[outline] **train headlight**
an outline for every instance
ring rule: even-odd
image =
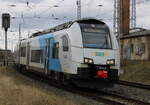
[[[88,58],[84,58],[84,63],[87,64],[93,64],[93,62],[94,64],[93,59]]]
[[[84,59],[84,63],[88,63],[89,60],[86,58]]]
[[[115,65],[115,59],[108,59],[106,62],[106,64],[111,65]]]
[[[93,63],[93,60],[91,59],[89,59],[89,63]]]

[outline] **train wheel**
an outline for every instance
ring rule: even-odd
[[[48,77],[49,77],[49,78],[54,80],[55,76],[55,75],[54,71],[50,71],[50,73]]]

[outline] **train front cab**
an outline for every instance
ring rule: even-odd
[[[115,37],[111,31],[109,29],[107,25],[101,22],[96,21],[96,22],[91,23],[91,20],[90,23],[86,22],[79,22],[81,33],[83,49],[82,48],[83,56],[82,54],[83,58],[82,63],[77,68],[77,74],[75,77],[75,78],[87,80],[94,80],[111,81],[117,81],[119,77],[118,78],[118,73],[120,66],[119,54],[119,50],[116,38]],[[74,52],[72,52],[72,55],[74,55]],[[77,51],[76,54],[78,53],[79,54]],[[81,49],[80,50],[81,52]]]

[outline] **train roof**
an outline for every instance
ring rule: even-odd
[[[81,23],[89,23],[96,24],[97,23],[106,24],[100,20],[92,18],[84,18],[84,19],[72,21],[70,21],[66,23],[61,24],[52,28],[45,30],[34,33],[30,36],[30,38],[38,36],[52,32],[54,32],[69,28],[72,24],[76,22]]]

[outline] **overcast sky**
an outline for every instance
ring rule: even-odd
[[[15,44],[18,40],[18,24],[21,24],[22,28],[22,38],[27,38],[30,34],[39,30],[46,29],[57,25],[71,20],[75,20],[77,16],[76,15],[77,11],[76,0],[4,0],[0,0],[0,15],[3,13],[10,13],[11,17],[12,17],[11,22],[11,27],[8,31],[8,47],[9,49],[13,49]],[[113,23],[113,16],[114,0],[81,0],[82,2],[82,17],[92,17],[100,19],[103,19],[112,29]],[[150,29],[150,16],[149,12],[150,8],[150,2],[145,2],[147,3],[142,3],[137,5],[137,27],[141,27],[145,28]],[[4,32],[1,27],[1,19],[0,21],[0,48],[4,48]],[[28,5],[27,6],[27,1],[28,1]],[[103,6],[98,6],[98,5],[102,5]],[[58,5],[58,7],[55,6]]]

